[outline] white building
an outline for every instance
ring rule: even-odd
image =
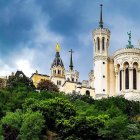
[[[101,7],[100,19],[99,23],[99,27],[94,30],[93,33],[93,55],[94,53],[93,60],[93,69],[89,74],[89,79],[87,80],[83,80],[83,82],[79,82],[79,73],[78,71],[73,69],[72,50],[70,52],[70,63],[69,70],[65,70],[64,65],[60,56],[60,47],[58,43],[56,46],[56,55],[51,67],[51,73],[50,80],[54,83],[59,86],[60,90],[66,93],[70,93],[75,92],[92,96],[92,97],[97,99],[109,97],[114,96],[122,95],[126,98],[132,100],[136,100],[140,101],[140,48],[135,48],[131,43],[131,33],[128,33],[129,37],[128,46],[127,44],[125,48],[121,49],[120,49],[115,52],[110,56],[109,54],[110,42],[110,33],[109,29],[105,28],[104,28],[103,24],[102,13],[102,5],[100,5]]]
[[[125,98],[130,99],[136,100],[140,100],[140,84],[139,86],[140,80],[140,48],[134,48],[134,47],[131,43],[131,33],[132,32],[128,33],[129,37],[129,43],[125,48],[118,50],[111,56],[108,54],[110,46],[110,33],[109,29],[103,27],[102,12],[102,4],[101,7],[101,13],[100,17],[99,28],[98,28],[93,31],[93,35],[94,49],[93,48],[94,54],[94,58],[93,62],[94,68],[94,80],[95,98],[100,98],[104,97],[120,95],[124,95]]]

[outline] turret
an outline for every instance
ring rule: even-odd
[[[101,8],[100,12],[100,16],[99,27],[94,30],[93,33],[93,38],[94,46],[93,51],[94,57],[93,61],[94,69],[94,83],[95,93],[97,96],[97,98],[100,98],[102,96],[106,97],[108,92],[108,84],[107,80],[108,74],[108,53],[110,38],[110,31],[106,28],[104,28],[103,22],[102,11],[102,7],[103,5],[101,3],[100,8]]]
[[[110,32],[107,28],[103,28],[103,24],[102,11],[102,4],[99,6],[101,6],[100,19],[99,24],[99,28],[96,28],[93,32],[94,48],[94,57],[96,60],[96,57],[101,56],[108,57],[108,53],[110,38]]]

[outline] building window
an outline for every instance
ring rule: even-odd
[[[61,74],[61,70],[59,70],[59,74]]]
[[[61,85],[61,81],[58,80],[57,83],[57,85]]]
[[[58,74],[60,74],[60,70],[58,70]]]
[[[137,80],[136,69],[134,67],[133,72],[133,89],[137,89]]]
[[[86,95],[89,96],[90,96],[90,91],[88,90],[86,90]]]
[[[122,69],[120,72],[120,92],[122,89]]]
[[[109,47],[109,39],[107,39],[106,47]]]
[[[102,90],[105,92],[105,89]]]
[[[100,40],[98,36],[97,38],[97,42],[98,52],[100,49]]]
[[[74,82],[74,78],[72,78],[72,82]]]
[[[102,63],[105,64],[105,62]]]
[[[70,81],[69,77],[68,79],[67,77],[67,81]]]
[[[129,89],[129,70],[130,69],[126,68],[125,73],[125,89]]]
[[[105,48],[105,39],[106,38],[102,37],[102,48],[103,52]]]
[[[59,81],[59,85],[61,85],[61,81]]]
[[[96,47],[96,42],[94,38],[94,45],[95,43],[94,49],[95,47],[95,53],[97,48]]]
[[[103,78],[105,78],[105,75],[103,75]]]

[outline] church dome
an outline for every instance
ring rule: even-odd
[[[53,68],[55,66],[59,66],[64,67],[64,65],[59,53],[60,52],[56,52],[55,58],[53,62],[51,67]]]

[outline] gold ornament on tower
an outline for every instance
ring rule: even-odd
[[[56,47],[56,52],[60,52],[60,46],[57,42]]]

